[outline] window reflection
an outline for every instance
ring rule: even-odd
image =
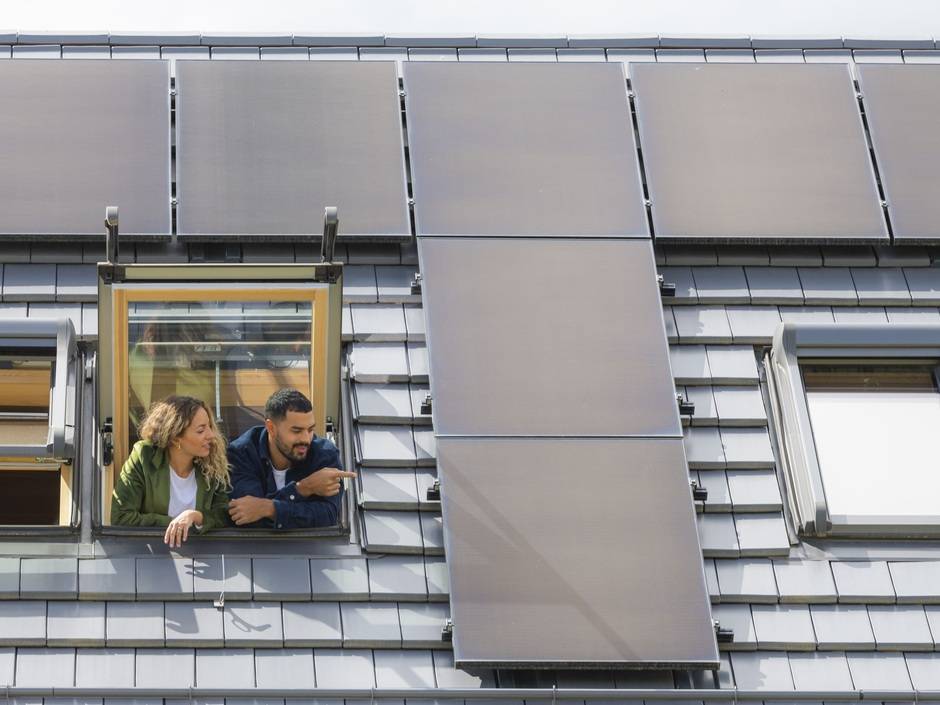
[[[230,440],[248,428],[263,422],[263,407],[268,396],[280,387],[311,388],[311,304],[307,302],[247,302],[132,303],[128,312],[128,361],[130,438],[137,438],[136,428],[151,403],[172,394],[188,395],[203,399],[216,412],[221,429]]]
[[[940,394],[937,389],[934,368],[929,365],[809,365],[801,366],[815,447],[829,512],[833,516],[876,517],[893,516],[931,516],[937,514],[936,497],[940,491],[940,444],[937,433],[940,423]]]

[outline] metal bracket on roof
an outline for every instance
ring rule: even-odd
[[[685,416],[693,416],[695,412],[695,404],[689,401],[688,398],[678,393],[676,396],[680,415]]]
[[[420,272],[416,272],[414,276],[410,285],[410,294],[418,296],[422,295],[422,276]]]
[[[676,294],[676,285],[673,283],[666,283],[663,275],[659,274],[656,278],[661,297],[674,297]]]
[[[323,234],[321,242],[321,262],[333,262],[335,257],[335,248],[338,229],[338,209],[334,206],[327,206],[324,210],[324,219]]]
[[[452,642],[453,638],[454,624],[452,619],[448,618],[445,622],[442,631],[441,637],[443,642]]]
[[[441,501],[441,487],[439,479],[435,479],[432,485],[427,489],[426,496],[427,501]]]
[[[332,443],[336,444],[336,430],[334,421],[331,416],[327,416],[325,422],[324,429],[325,437]]]
[[[690,480],[690,486],[692,490],[693,501],[707,502],[708,492],[707,488],[701,487],[697,480]]]
[[[429,392],[425,397],[420,406],[420,414],[425,415],[430,415],[432,412],[432,397]]]
[[[719,644],[726,643],[733,643],[734,639],[734,633],[732,629],[726,628],[722,628],[718,620],[713,620],[713,624],[715,631],[717,640]]]

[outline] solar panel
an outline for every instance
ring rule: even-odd
[[[438,440],[438,465],[441,479],[452,610],[454,657],[459,667],[580,667],[715,668],[718,660],[681,439],[491,439],[443,438]]]
[[[861,65],[857,67],[868,123],[887,202],[895,241],[911,240],[920,242],[940,239],[940,205],[936,197],[940,187],[940,176],[937,172],[937,161],[940,156],[940,133],[937,129],[937,116],[940,111],[940,66],[925,65]]]
[[[180,236],[190,238],[247,237],[293,239],[321,234],[324,206],[338,206],[341,238],[406,240],[410,235],[398,82],[394,63],[322,62],[231,62],[177,61],[178,227]]]
[[[631,66],[640,138],[652,207],[653,230],[658,240],[871,242],[887,240],[888,235],[850,74],[846,65],[716,64],[636,64]]]
[[[609,240],[421,238],[419,243],[430,356],[435,431],[439,435],[534,435],[681,436],[651,244],[648,240]]]
[[[168,63],[157,60],[61,61],[21,60],[0,62],[0,143],[4,144],[0,177],[0,235],[103,236],[105,207],[113,204],[120,208],[122,234],[167,237],[171,229],[170,178],[170,112]]]
[[[648,229],[622,64],[561,64],[411,63],[403,65],[417,234],[422,235],[648,237]]]

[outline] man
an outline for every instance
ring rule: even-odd
[[[326,527],[337,525],[343,492],[342,480],[357,473],[342,471],[338,448],[329,441],[314,435],[314,413],[311,402],[299,390],[282,389],[272,395],[265,404],[265,425],[251,428],[230,444],[228,454],[231,470],[232,489],[228,515],[237,526],[271,527],[281,529]]]

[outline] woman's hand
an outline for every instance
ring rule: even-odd
[[[178,515],[171,521],[166,530],[163,542],[173,548],[179,548],[188,538],[189,529],[194,525],[202,525],[203,521],[203,516],[201,512],[197,510],[185,510]]]

